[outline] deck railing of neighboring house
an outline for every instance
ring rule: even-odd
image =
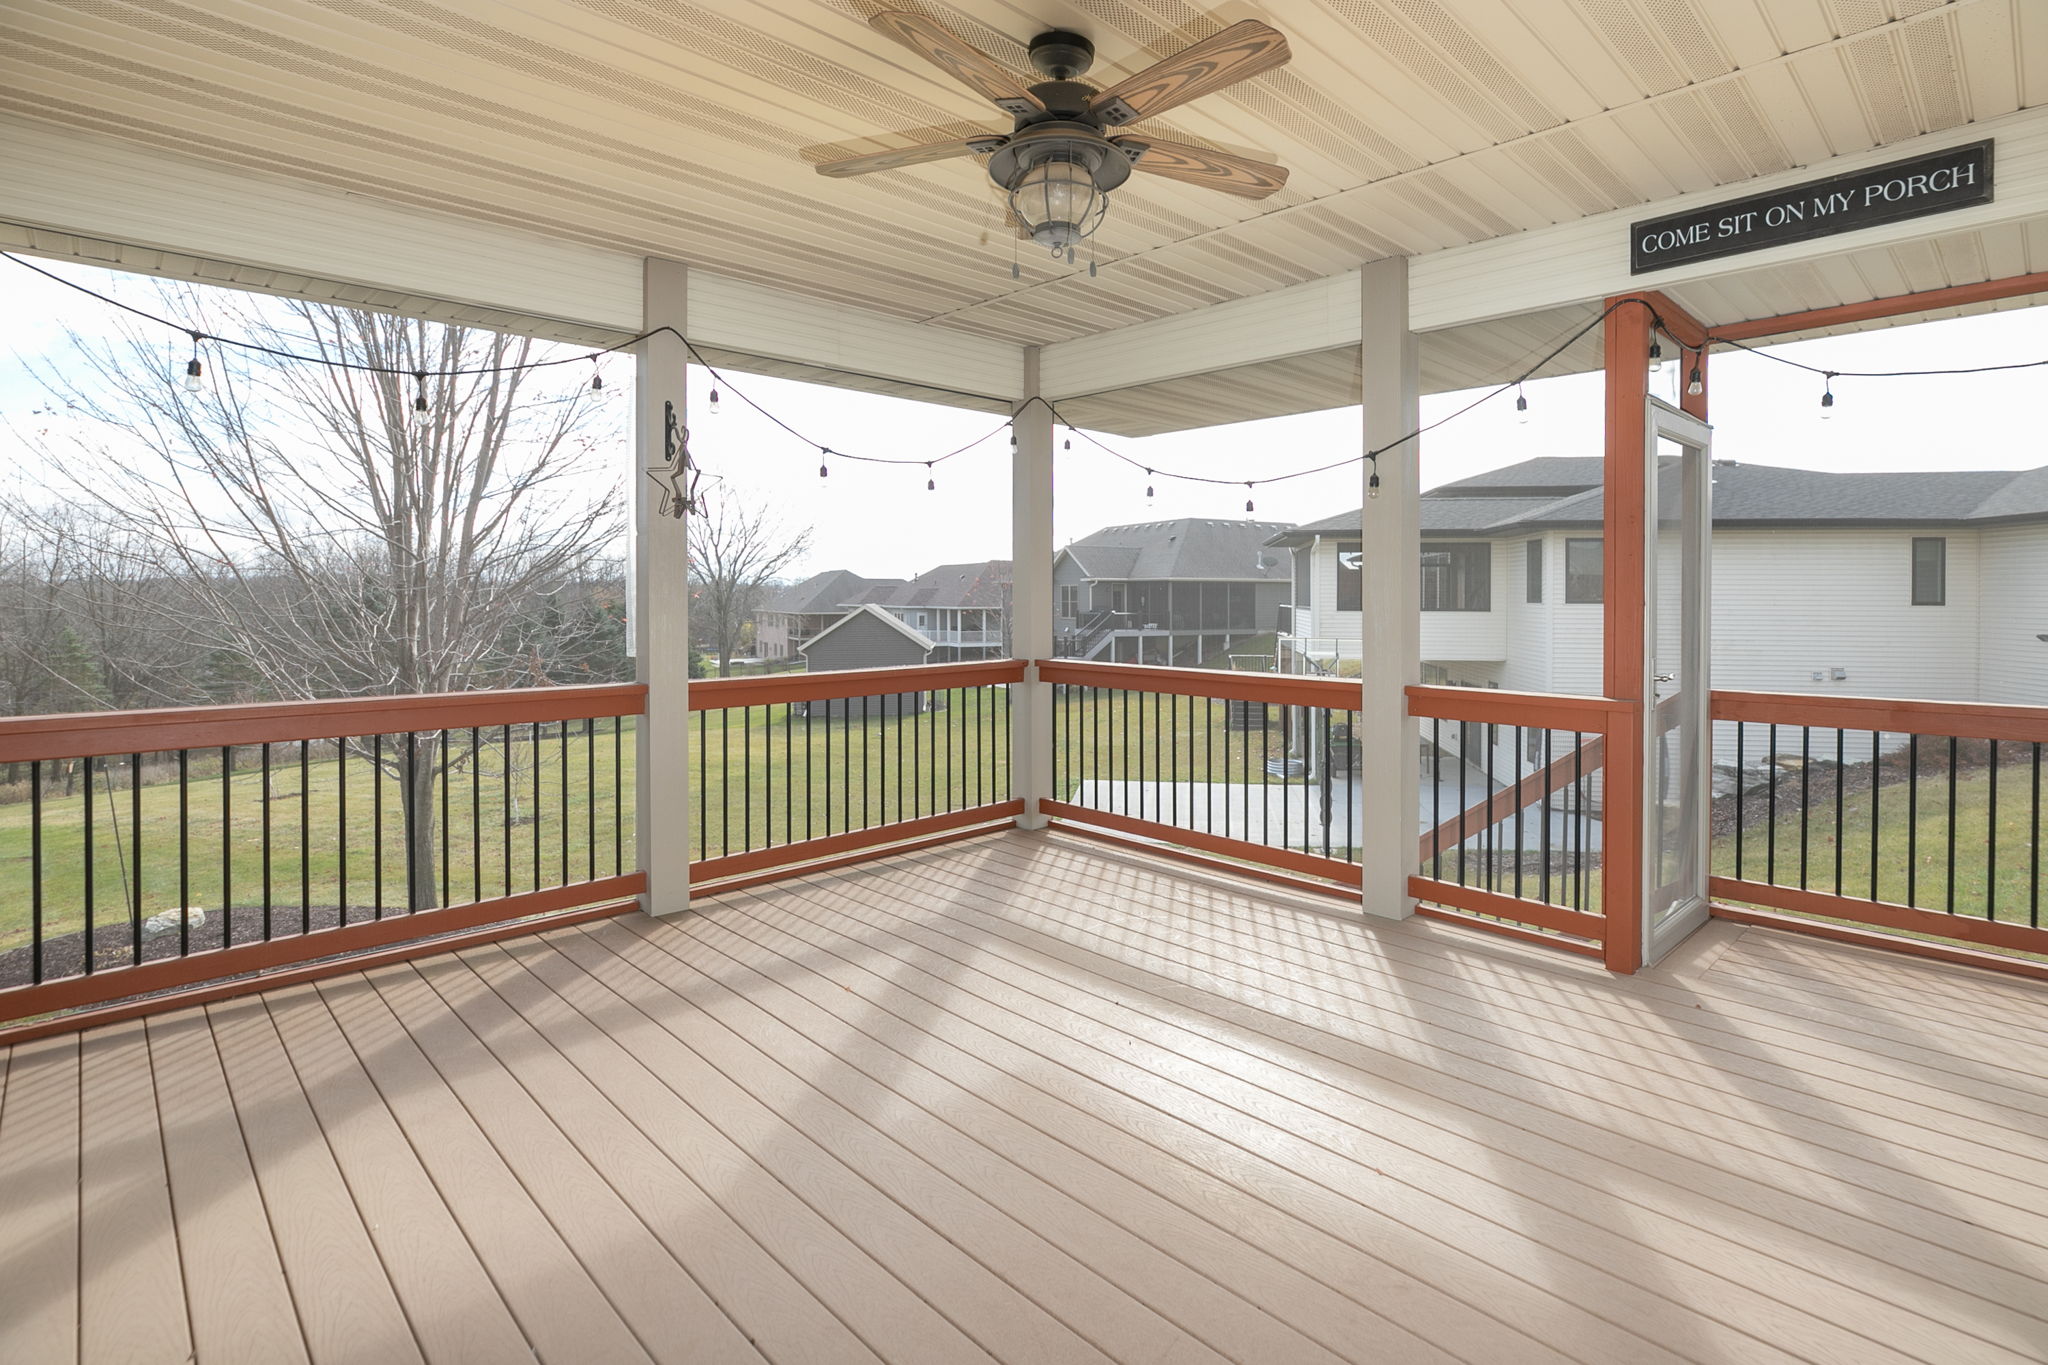
[[[1053,685],[1053,800],[1044,806],[1061,824],[1140,838],[1342,887],[1359,887],[1356,728],[1358,684],[1274,675],[1061,660],[1039,662],[1040,679]]]
[[[997,661],[692,682],[692,852],[692,886],[910,840],[941,838],[1016,815],[1023,807],[1010,790],[1010,685],[1024,680],[1022,663]]]
[[[598,686],[0,719],[0,770],[20,774],[0,812],[0,1019],[14,1019],[196,985],[577,908],[616,914],[643,886],[634,849],[631,722],[645,707],[640,686]]]
[[[1537,938],[1548,945],[1596,956],[1604,942],[1604,773],[1606,762],[1631,714],[1626,707],[1598,698],[1411,685],[1407,690],[1409,713],[1419,719],[1422,739],[1420,872],[1409,886],[1428,914],[1478,923],[1489,930]]]
[[[1734,692],[1713,693],[1717,779],[1711,890],[1722,916],[1846,938],[1881,932],[1896,946],[2023,971],[2048,967],[2035,959],[2000,961],[1978,949],[2048,956],[2048,860],[2048,802],[2044,802],[2044,747],[2048,747],[2048,708]]]

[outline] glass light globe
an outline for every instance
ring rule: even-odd
[[[1058,157],[1041,161],[1024,172],[1010,192],[1010,203],[1033,240],[1055,253],[1065,253],[1095,230],[1106,212],[1107,199],[1096,186],[1091,169],[1077,159]]]

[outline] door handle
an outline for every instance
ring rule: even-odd
[[[1670,683],[1676,681],[1676,674],[1658,674],[1654,676],[1654,681],[1658,683]]]

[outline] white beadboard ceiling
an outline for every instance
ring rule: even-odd
[[[1244,17],[1261,16],[1289,33],[1293,63],[1156,120],[1160,134],[1273,157],[1293,168],[1287,189],[1256,204],[1141,175],[1119,192],[1098,241],[1098,277],[1025,251],[1018,280],[994,189],[971,159],[833,182],[810,169],[821,147],[869,152],[1006,124],[994,109],[865,25],[875,0],[12,0],[0,9],[0,116],[145,146],[171,166],[194,162],[508,228],[583,250],[679,258],[723,277],[995,342],[1044,345],[1093,336],[1338,275],[1385,254],[1424,255],[1724,187],[2048,104],[2048,0],[1276,0],[1197,5],[1175,0],[902,0],[1023,72],[1029,37],[1055,25],[1090,35],[1104,84]],[[1672,291],[1711,322],[2048,268],[2048,228],[2036,220],[1723,277]],[[1201,384],[1175,377],[1069,402],[1110,430],[1149,431],[1355,400],[1355,364],[1316,343],[1297,355],[1232,368]],[[1569,307],[1430,334],[1423,357],[1431,389],[1496,378],[1584,313]],[[22,227],[92,234],[97,224],[28,221]],[[206,255],[209,243],[155,240],[147,247]],[[1562,366],[1595,364],[1598,349],[1581,347]]]

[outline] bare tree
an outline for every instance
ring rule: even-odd
[[[519,369],[545,353],[528,338],[297,302],[167,288],[160,309],[213,335],[232,336],[324,363],[207,345],[207,376],[196,393],[183,387],[184,356],[144,331],[107,343],[73,340],[82,362],[74,372],[41,376],[54,395],[99,434],[52,454],[77,499],[119,516],[128,558],[182,589],[164,608],[194,641],[240,658],[274,697],[453,692],[519,677],[523,661],[507,655],[516,617],[556,594],[582,587],[621,534],[617,412],[585,387],[581,369]],[[436,848],[432,784],[451,756],[427,739],[399,778],[412,817],[415,909],[430,903]]]
[[[768,510],[728,495],[704,498],[701,510],[691,523],[689,540],[692,628],[716,656],[719,676],[729,676],[732,657],[737,653],[767,588],[808,551],[812,530],[808,527],[793,532]]]

